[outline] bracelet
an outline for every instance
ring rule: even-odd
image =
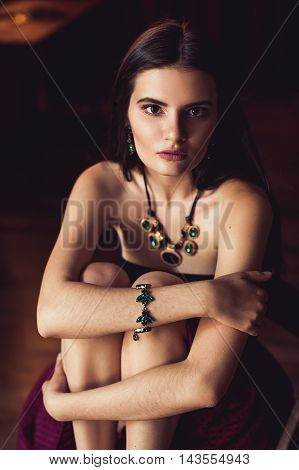
[[[141,294],[136,298],[136,302],[141,302],[143,305],[142,313],[136,320],[136,322],[140,322],[143,326],[143,328],[138,328],[134,330],[133,337],[135,341],[139,340],[138,333],[150,332],[151,328],[149,326],[145,326],[149,323],[153,323],[154,319],[151,315],[146,306],[150,301],[154,300],[154,297],[147,290],[151,288],[151,284],[139,284],[135,286],[137,290],[141,289]]]

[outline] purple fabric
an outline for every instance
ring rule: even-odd
[[[55,365],[54,361],[42,374],[33,387],[26,400],[21,415],[21,422],[19,426],[17,444],[17,449],[23,450],[28,449],[59,450],[57,449],[75,450],[76,448],[72,424],[72,422],[59,422],[53,419],[47,412],[43,404],[41,388],[44,381],[49,379],[52,375]],[[118,433],[117,443],[125,449],[125,431]]]
[[[257,337],[249,337],[248,341],[242,356],[242,361],[277,415],[277,419],[240,364],[238,367],[228,390],[218,405],[213,408],[200,409],[181,415],[170,449],[230,449],[274,449],[283,431],[278,419],[285,423],[294,402],[293,391],[290,381],[274,359],[258,342]],[[70,450],[76,448],[72,426],[71,422],[58,422],[48,415],[43,404],[41,389],[42,383],[53,374],[54,362],[44,372],[35,384],[24,405],[21,422],[19,427],[17,449],[46,449],[50,450],[63,449]],[[188,321],[189,340],[191,345],[197,327],[198,319]],[[117,436],[117,449],[125,449],[125,428]],[[201,391],[194,390],[194,394]]]

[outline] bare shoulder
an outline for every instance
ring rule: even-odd
[[[106,160],[97,163],[85,169],[79,176],[76,181],[77,186],[79,184],[83,187],[92,187],[99,192],[99,195],[112,196],[117,196],[118,192],[124,185],[124,180],[122,172],[120,167],[118,163]]]
[[[84,178],[92,180],[97,181],[112,183],[115,178],[118,179],[121,175],[121,170],[119,164],[111,161],[106,160],[104,161],[98,162],[91,166],[87,168],[82,172],[80,176]]]
[[[231,272],[260,269],[272,223],[272,207],[265,191],[254,184],[237,179],[224,182],[219,189],[220,213],[217,266],[216,271],[218,275]]]
[[[267,217],[270,221],[272,218],[272,206],[265,190],[254,183],[236,178],[231,178],[221,184],[217,191],[219,199],[223,208],[227,207],[229,205],[233,205],[237,209],[247,212],[251,215],[255,213]]]

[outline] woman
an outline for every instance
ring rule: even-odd
[[[112,130],[111,161],[99,163],[89,168],[78,178],[71,193],[59,236],[45,270],[38,305],[38,329],[43,336],[62,338],[63,365],[58,359],[52,380],[47,381],[51,366],[36,385],[26,403],[28,408],[43,383],[43,399],[35,400],[21,424],[19,448],[138,449],[273,449],[292,405],[293,396],[289,382],[277,363],[259,344],[256,337],[266,309],[267,295],[264,282],[270,279],[271,273],[262,274],[260,270],[271,270],[274,278],[279,276],[278,226],[274,203],[241,110],[235,102],[229,106],[232,97],[220,61],[207,43],[185,21],[163,20],[152,25],[133,43],[123,60],[116,78]],[[110,263],[90,263],[99,235],[107,224],[105,213],[111,201],[116,203],[111,221],[118,233],[122,248],[122,267]],[[279,384],[279,395],[266,387],[270,382]],[[91,201],[101,201],[94,212]],[[81,220],[75,224],[79,203]],[[31,427],[35,429],[34,437],[30,435]]]

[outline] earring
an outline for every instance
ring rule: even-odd
[[[213,152],[215,145],[215,144],[213,141],[210,145],[209,151],[210,151],[212,152],[207,155],[207,160],[211,160],[212,158]]]
[[[133,156],[135,152],[135,147],[132,141],[131,136],[132,134],[130,132],[130,128],[128,128],[127,135],[128,150],[131,157],[132,156]]]

